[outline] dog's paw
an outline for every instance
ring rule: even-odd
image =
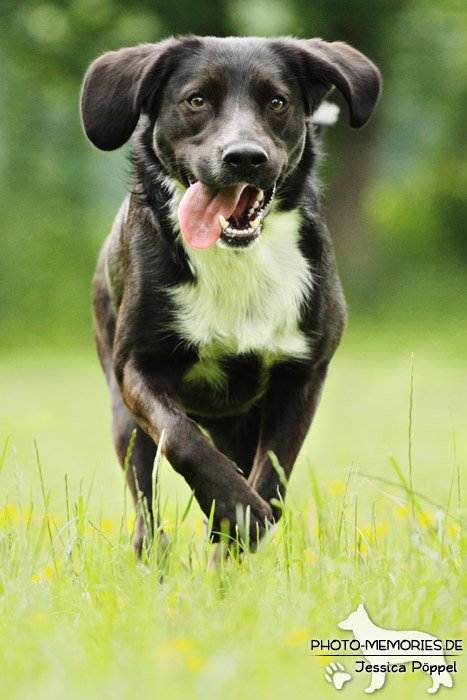
[[[251,505],[245,507],[241,504],[237,504],[236,509],[236,528],[242,543],[248,541],[251,548],[253,548],[258,544],[260,539],[265,535],[267,530],[273,525],[273,517],[272,510],[266,502],[262,506],[255,505],[253,509]]]
[[[250,548],[254,547],[259,539],[264,536],[269,526],[273,524],[273,512],[270,504],[262,498],[243,476],[238,473],[235,463],[222,457],[211,468],[202,470],[202,476],[194,486],[197,500],[206,517],[210,520],[212,525],[209,529],[209,536],[217,540],[224,535],[227,540],[232,541],[238,539],[242,545],[249,539]]]
[[[248,538],[250,546],[255,546],[260,539],[264,536],[267,530],[273,523],[273,513],[270,505],[265,501],[242,479],[242,488],[227,495],[221,494],[218,499],[214,499],[214,514],[212,531],[216,534],[224,533],[233,539],[239,538],[240,542],[244,544]]]
[[[332,683],[337,690],[341,690],[344,684],[350,680],[351,680],[351,675],[345,671],[344,667],[341,663],[337,662],[338,663],[331,662],[326,668],[327,674],[326,672],[325,679],[330,683]]]

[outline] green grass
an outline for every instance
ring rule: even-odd
[[[310,638],[351,637],[335,625],[363,600],[375,623],[385,627],[422,629],[443,638],[466,638],[467,624],[465,457],[467,453],[466,369],[461,347],[445,329],[444,337],[396,327],[385,331],[360,325],[350,328],[332,366],[317,417],[292,476],[283,520],[268,536],[258,552],[212,564],[214,548],[204,537],[200,512],[187,487],[165,461],[161,466],[160,508],[169,542],[169,550],[138,567],[130,547],[133,514],[111,446],[109,411],[105,384],[93,355],[42,353],[4,356],[0,368],[1,397],[0,418],[0,697],[10,700],[156,698],[223,699],[336,697],[336,690],[325,681],[325,662],[310,653]],[[378,698],[423,698],[431,680],[421,673],[389,676]],[[354,676],[341,692],[347,698],[362,698],[370,677],[354,674],[354,659],[339,659]],[[460,656],[452,690],[439,690],[448,697],[466,697],[467,679],[465,656]],[[411,391],[411,352],[414,356],[413,395]]]

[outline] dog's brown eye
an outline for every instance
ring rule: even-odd
[[[270,101],[269,105],[270,109],[277,112],[283,110],[286,105],[286,101],[284,97],[278,95],[274,97]]]
[[[202,95],[196,94],[189,98],[188,102],[191,107],[196,110],[203,109],[206,105],[206,101],[204,97]]]

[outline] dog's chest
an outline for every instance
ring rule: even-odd
[[[178,331],[185,342],[198,350],[199,361],[188,373],[187,380],[206,382],[220,389],[223,383],[222,361],[229,357],[252,354],[259,356],[266,365],[285,358],[305,358],[310,352],[308,341],[299,326],[302,307],[311,288],[311,271],[298,246],[300,220],[298,211],[283,213],[271,213],[266,220],[258,245],[247,251],[232,251],[215,246],[206,250],[186,249],[196,277],[195,282],[182,285],[172,291],[175,310],[175,321]]]

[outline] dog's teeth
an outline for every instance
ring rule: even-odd
[[[224,215],[220,215],[219,218],[220,223],[221,227],[223,230],[227,230],[227,229],[229,225],[227,221],[223,216]]]
[[[257,194],[256,200],[259,202],[261,202],[264,198],[264,190],[260,189]]]
[[[256,219],[250,223],[250,227],[255,231],[257,230],[261,222],[261,217],[259,214]]]
[[[250,216],[254,214],[254,211],[256,207],[256,203],[255,201],[255,205],[248,210],[248,215],[250,215]]]
[[[249,213],[253,214],[255,209],[256,210],[260,205],[260,201],[256,200],[252,208]]]

